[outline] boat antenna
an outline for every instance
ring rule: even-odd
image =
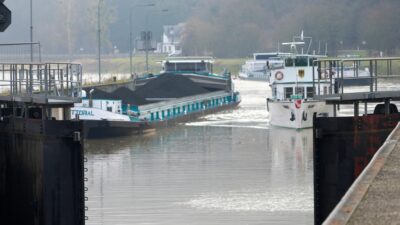
[[[321,50],[320,52],[321,48],[321,41],[319,39],[318,44],[318,54],[320,54]]]
[[[311,51],[310,50],[312,43],[312,37],[304,36],[304,32],[302,29],[300,36],[294,36],[293,38],[293,42],[303,42],[304,46],[306,41],[307,43],[308,41],[308,45],[307,50],[305,54],[307,54]],[[301,53],[304,54],[304,47],[303,45]]]
[[[278,40],[278,48],[277,49],[279,54],[280,50],[280,45]]]
[[[302,42],[285,42],[281,44],[284,46],[289,46],[291,50],[295,51],[293,52],[297,54],[298,54],[297,47],[297,45],[303,45],[306,43]]]
[[[325,46],[325,55],[327,55],[328,47],[328,43],[326,41]]]

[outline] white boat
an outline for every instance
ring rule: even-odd
[[[331,74],[332,74],[332,78],[335,79],[335,83],[340,86],[340,85],[351,86],[363,86],[367,85],[369,86],[373,80],[370,73],[368,68],[363,69],[365,70],[360,69],[358,65],[353,65],[349,66],[344,66],[343,69],[339,66],[335,68],[333,68]],[[322,71],[322,77],[326,77],[326,79],[330,79],[328,78],[330,77],[325,75],[329,74],[329,69],[325,71]]]
[[[271,75],[270,71],[271,65],[273,68],[273,65],[278,64],[282,64],[282,60],[281,57],[287,54],[284,53],[276,52],[272,52],[274,53],[254,53],[253,55],[253,59],[251,60],[247,60],[244,65],[243,64],[239,73],[239,78],[249,80],[258,80],[269,81],[269,79]]]
[[[251,60],[247,60],[243,66],[242,64],[241,70],[239,73],[239,78],[244,79],[254,79],[263,80],[267,81],[269,77],[269,72],[267,75],[267,65],[266,61]]]
[[[169,58],[163,62],[164,70],[162,74],[149,76],[138,80],[142,82],[140,86],[136,85],[135,91],[123,85],[118,87],[114,84],[107,86],[87,87],[82,92],[82,102],[76,104],[71,110],[71,118],[84,121],[89,138],[98,138],[116,136],[124,136],[144,131],[158,126],[162,127],[171,124],[196,118],[203,115],[236,107],[241,101],[239,92],[235,92],[230,74],[217,75],[212,73],[213,59],[192,58]]]
[[[313,85],[313,60],[324,56],[294,53],[284,56],[284,65],[281,67],[271,68],[271,73],[270,84],[272,92],[272,97],[267,99],[268,109],[270,116],[270,124],[274,126],[299,129],[310,128],[313,126],[313,113],[328,115],[333,112],[333,107],[326,105],[325,101],[317,100],[313,99],[316,87],[327,94],[330,87],[329,81],[321,81],[317,87]],[[317,69],[315,66],[314,77],[317,73]],[[298,42],[293,42],[292,45],[298,44]]]

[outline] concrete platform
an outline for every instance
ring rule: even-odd
[[[400,125],[398,125],[387,139],[383,146],[379,150],[366,168],[353,184],[339,203],[323,224],[335,224],[333,225],[349,224],[353,225],[360,224],[400,224]]]

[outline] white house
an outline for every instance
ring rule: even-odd
[[[169,54],[167,55],[174,56],[181,55],[182,51],[181,42],[182,42],[182,38],[185,26],[185,23],[180,23],[176,25],[167,25],[163,27],[164,30],[162,39],[162,43],[159,43],[157,47],[157,52],[164,53]]]

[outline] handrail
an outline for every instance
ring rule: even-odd
[[[332,58],[318,59],[314,61],[313,67],[317,67],[316,73],[313,74],[314,80],[314,86],[319,87],[319,84],[324,81],[329,82],[330,86],[329,93],[322,93],[320,89],[316,88],[316,95],[320,98],[330,97],[334,95],[341,96],[348,94],[367,92],[372,93],[390,91],[386,86],[385,82],[392,81],[399,78],[400,71],[395,67],[393,66],[393,62],[400,63],[400,57],[372,57],[370,58]],[[369,90],[355,90],[349,87],[364,87]],[[364,67],[366,68],[364,70],[360,69]]]
[[[82,67],[80,64],[60,63],[0,63],[0,95],[4,97],[19,98],[44,98],[69,99],[73,101],[77,101],[81,98],[82,71]]]

